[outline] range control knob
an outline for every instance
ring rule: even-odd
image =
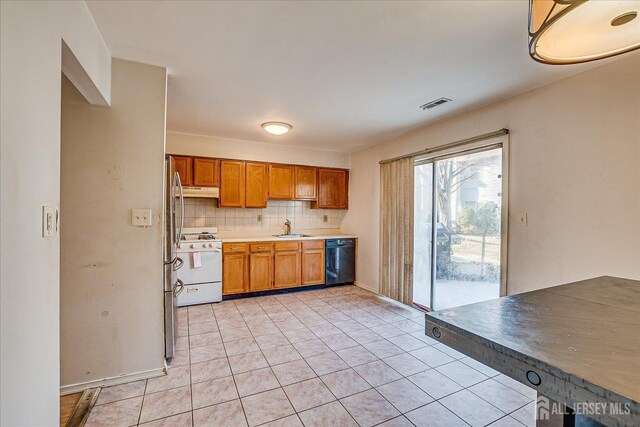
[[[213,244],[209,243],[208,247],[212,248],[213,246]]]
[[[205,248],[208,246],[205,244],[203,244],[202,247]]]
[[[195,246],[196,245],[192,244],[191,243],[190,248],[195,248]]]
[[[182,246],[180,243],[178,246],[178,249],[181,249],[182,247]]]

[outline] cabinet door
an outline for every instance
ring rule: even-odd
[[[268,191],[268,178],[267,180],[268,171],[267,164],[247,162],[246,165],[246,194],[245,207],[250,208],[262,208],[267,207]]]
[[[317,196],[317,183],[316,178],[317,172],[315,167],[298,166],[294,166],[294,176],[295,186],[294,190],[295,194],[295,199],[302,200],[315,200]]]
[[[316,205],[311,207],[334,209],[348,209],[348,171],[336,169],[318,169],[318,200]]]
[[[250,291],[257,291],[272,289],[272,272],[273,256],[271,252],[266,252],[264,253],[251,253],[249,256],[249,287]]]
[[[274,252],[274,287],[278,288],[282,288],[299,286],[301,283],[301,254],[299,250],[293,251]]]
[[[220,163],[220,194],[219,207],[245,207],[245,162],[222,160]]]
[[[193,186],[210,187],[218,187],[220,184],[220,160],[216,159],[202,158],[193,158]]]
[[[325,284],[325,250],[324,249],[313,249],[303,250],[302,255],[302,285]]]
[[[269,199],[279,199],[292,200],[294,197],[294,167],[290,165],[270,164],[269,167]]]
[[[192,186],[192,168],[193,160],[191,157],[179,156],[172,156],[174,170],[179,174],[181,182],[183,186]]]
[[[247,257],[245,253],[231,253],[223,255],[223,295],[246,292],[247,288]]]

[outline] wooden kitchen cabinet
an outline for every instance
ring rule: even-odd
[[[241,208],[245,206],[245,190],[246,186],[245,177],[245,162],[239,161],[222,160],[220,163],[220,190],[219,207],[239,207]]]
[[[270,164],[258,162],[172,155],[174,168],[179,174],[183,186],[220,187],[218,207],[253,208],[266,208],[268,199],[285,200],[303,200],[311,202],[311,208],[334,209],[348,209],[348,193],[349,171],[345,169],[339,169],[287,164]]]
[[[313,240],[311,241],[302,241],[301,271],[302,269],[301,285],[325,284],[325,240]]]
[[[247,254],[244,252],[224,253],[223,256],[223,295],[236,294],[246,292],[248,288],[247,261]]]
[[[325,240],[320,238],[315,240],[282,240],[267,242],[239,242],[223,244],[223,295],[289,288],[301,286],[318,285],[325,283]]]
[[[269,199],[277,199],[292,200],[294,197],[294,166],[290,165],[274,164],[269,164],[268,171]]]
[[[312,202],[311,207],[325,209],[348,209],[348,189],[349,171],[341,169],[330,169],[318,168],[318,195],[317,202]]]
[[[200,187],[220,187],[220,160],[208,158],[197,158],[193,158],[193,185]]]
[[[315,167],[301,166],[294,166],[294,198],[297,200],[317,200],[317,170]]]
[[[173,160],[173,166],[175,171],[179,174],[182,186],[192,186],[192,168],[193,160],[191,157],[181,156],[171,156]]]
[[[260,291],[272,289],[273,279],[273,253],[271,249],[272,245],[270,243],[261,246],[262,252],[251,252],[249,255],[249,291]]]
[[[301,285],[301,260],[300,241],[293,242],[277,242],[275,246],[274,261],[274,288],[280,288],[295,287]]]
[[[263,208],[267,207],[268,191],[268,164],[262,163],[246,162],[245,207],[248,208]]]

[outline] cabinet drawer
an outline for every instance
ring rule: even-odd
[[[269,242],[265,242],[263,243],[252,243],[249,245],[251,254],[252,253],[261,252],[269,252],[273,251],[273,244]]]
[[[303,250],[310,249],[321,249],[325,247],[325,241],[323,240],[310,240],[308,241],[302,241],[302,246]]]
[[[223,253],[242,252],[246,252],[247,250],[247,244],[245,243],[227,243],[223,244]]]
[[[300,246],[300,242],[298,241],[289,241],[285,242],[276,242],[275,245],[275,250],[278,251],[290,251],[299,250]]]

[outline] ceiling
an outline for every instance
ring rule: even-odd
[[[527,40],[528,1],[337,2],[295,2],[87,1],[88,6],[113,56],[168,67],[169,75],[168,104],[168,131],[284,144],[348,152],[382,141],[438,119],[569,76],[594,65],[550,66],[536,63],[528,57]],[[291,123],[294,129],[285,136],[272,136],[261,130],[260,123],[273,120]],[[419,109],[420,105],[442,96],[452,98],[452,102],[427,111]]]

